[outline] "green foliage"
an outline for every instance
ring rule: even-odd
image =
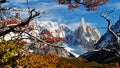
[[[0,45],[0,65],[5,65],[9,64],[13,62],[13,60],[15,60],[18,52],[25,43],[26,42],[20,41],[9,41],[1,40]]]

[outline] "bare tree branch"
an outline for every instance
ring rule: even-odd
[[[33,9],[29,12],[30,14],[30,15],[26,22],[22,22],[7,29],[8,30],[2,31],[0,32],[0,36],[3,36],[7,34],[13,30],[15,29],[13,28],[22,27],[28,24],[29,24],[30,21],[34,18],[40,15],[42,13],[35,11],[37,10]]]
[[[14,30],[14,32],[21,33],[21,34],[24,33],[28,35],[30,35],[26,38],[22,38],[22,36],[20,40],[25,39],[30,39],[38,41],[37,43],[41,42],[47,44],[49,46],[61,48],[65,48],[62,46],[54,46],[57,44],[55,43],[52,44],[47,42],[43,40],[38,37],[36,37],[32,35],[28,32],[27,32],[24,30]],[[17,36],[16,35],[16,37],[17,37]]]
[[[53,44],[46,42],[43,40],[34,36],[33,36],[27,32],[23,32],[27,34],[31,37],[39,41],[40,42],[46,43],[49,47],[50,46],[61,48],[65,48],[61,46],[55,46],[54,42]]]
[[[112,30],[110,25],[111,23],[109,18],[107,18],[108,14],[112,13],[116,10],[111,10],[113,11],[107,11],[103,13],[102,12],[100,16],[106,20],[108,24],[107,28],[110,33],[115,37],[115,42],[113,43],[117,42],[115,45],[116,50],[117,54],[119,51],[118,51],[120,48],[120,37],[116,34],[118,33],[116,33]],[[119,55],[120,55],[120,54],[119,53]]]
[[[106,20],[108,24],[107,27],[107,28],[109,31],[109,33],[110,31],[112,35],[117,39],[118,37],[116,33],[110,28],[111,26],[110,25],[111,23],[109,18],[107,18],[107,15],[114,12],[114,10],[110,11],[107,11],[103,13],[100,14],[100,16]]]

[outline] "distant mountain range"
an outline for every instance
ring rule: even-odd
[[[79,25],[79,29],[78,27],[75,31],[73,31],[69,28],[70,27],[64,24],[59,24],[54,22],[48,21],[41,21],[35,20],[30,23],[30,25],[34,25],[35,28],[39,33],[40,38],[44,40],[49,43],[59,43],[60,46],[64,46],[64,49],[61,50],[59,49],[56,50],[55,48],[51,48],[48,52],[53,52],[54,50],[54,53],[60,52],[57,54],[61,54],[60,57],[62,54],[62,57],[69,57],[67,56],[71,54],[76,57],[77,57],[82,54],[89,50],[92,50],[94,48],[94,44],[97,43],[97,42],[100,38],[101,37],[99,32],[95,27],[88,25],[85,21],[83,17],[81,20],[81,25]]]
[[[49,53],[48,52],[57,54],[60,57],[78,57],[82,54],[83,54],[88,51],[94,49],[94,43],[95,45],[100,38],[101,37],[99,31],[94,27],[90,25],[85,22],[84,18],[82,18],[81,21],[81,25],[79,25],[79,27],[74,31],[69,28],[70,27],[64,24],[59,24],[55,22],[47,21],[43,21],[33,20],[29,25],[25,27],[25,31],[31,35],[35,37],[44,41],[44,43],[37,43],[37,45],[35,40],[28,39],[31,37],[29,35],[24,32],[20,35],[22,35],[21,38],[26,38],[22,40],[27,41],[29,45],[27,46],[30,46],[28,51],[33,52],[37,52],[44,51],[45,53]],[[7,40],[15,39],[17,38],[19,34],[17,33],[11,32],[5,36],[4,39]],[[56,46],[60,46],[64,48],[60,48],[49,46],[45,43],[55,44],[53,45]],[[23,29],[24,31],[24,28]],[[32,45],[34,46],[31,46]]]
[[[25,41],[29,43],[23,48],[25,49],[29,49],[26,51],[29,51],[31,53],[43,52],[48,53],[53,53],[59,56],[60,57],[83,57],[90,61],[95,61],[101,63],[106,63],[115,62],[120,60],[120,44],[119,40],[120,34],[120,18],[113,26],[112,24],[111,29],[117,34],[118,40],[116,41],[115,37],[111,34],[112,33],[108,31],[102,36],[101,37],[99,31],[95,27],[90,25],[85,22],[84,18],[82,18],[81,21],[81,23],[78,28],[74,31],[67,26],[68,25],[63,24],[59,24],[55,22],[47,21],[43,21],[33,20],[29,25],[24,28],[26,29],[22,28],[28,33],[27,35],[24,31],[21,35],[20,38],[25,38],[24,41]],[[17,35],[19,35],[18,33],[10,32],[9,34],[5,35],[4,39],[6,40],[17,39],[15,38],[20,36]],[[41,42],[37,43],[38,42],[34,39],[30,39],[29,40],[30,36],[33,36],[33,38],[36,38],[41,40],[45,42]],[[50,46],[48,45],[51,44],[53,44]],[[27,37],[28,39],[26,39]],[[48,42],[49,44],[47,44]]]

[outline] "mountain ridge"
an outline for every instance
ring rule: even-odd
[[[64,38],[64,41],[62,40],[65,47],[64,49],[68,51],[69,52],[76,54],[77,58],[80,54],[86,53],[85,52],[94,48],[93,45],[98,41],[100,37],[100,33],[99,32],[95,27],[93,28],[85,22],[84,18],[82,18],[81,21],[81,25],[74,31],[69,28],[69,26],[62,24],[55,23],[50,21],[35,21],[30,24],[32,25],[36,25],[36,28],[37,26],[39,32],[41,32],[41,28],[45,28],[43,29],[47,28],[46,29],[51,31],[48,32],[52,33],[53,37],[59,38],[57,37]],[[55,32],[57,29],[58,31],[61,36],[57,35],[59,34]],[[37,24],[34,23],[36,22]],[[60,39],[59,41],[61,41]]]
[[[32,47],[31,48],[27,50],[33,53],[41,52],[42,51],[46,53],[54,53],[58,55],[60,57],[70,57],[71,55],[75,57],[80,57],[78,56],[86,52],[87,51],[91,50],[95,47],[93,45],[99,40],[100,36],[100,34],[98,30],[94,27],[94,28],[89,25],[85,22],[84,18],[82,18],[81,21],[81,25],[74,31],[69,28],[70,27],[64,24],[59,24],[55,22],[49,21],[41,21],[35,20],[31,22],[30,23],[28,27],[26,27],[26,28],[28,32],[31,35],[35,37],[44,41],[45,42],[38,43],[37,44],[35,40],[26,39],[22,39],[25,41],[29,43],[31,43],[27,45]],[[19,35],[12,32],[11,33],[6,35],[4,39],[8,40],[12,40],[10,39],[14,36],[16,36]],[[22,33],[22,38],[28,38],[29,36],[28,34],[24,33]],[[45,43],[55,44],[53,47],[48,45],[48,44]],[[64,48],[59,48],[55,47],[54,46],[59,46],[63,47]],[[31,46],[32,44],[36,44],[32,46]],[[28,28],[29,26],[29,29],[27,29]]]

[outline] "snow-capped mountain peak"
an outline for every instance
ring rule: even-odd
[[[34,26],[38,28],[37,29],[41,32],[45,29],[47,29],[47,30],[51,32],[49,33],[51,33],[53,37],[59,37],[57,36],[61,37],[65,37],[65,35],[64,31],[61,30],[66,27],[64,25],[60,25],[54,22],[48,21],[40,21],[36,20],[29,25],[36,25]]]
[[[76,53],[74,54],[77,55],[77,56],[84,53],[89,50],[92,49],[93,49],[94,46],[93,45],[99,40],[100,36],[100,35],[99,31],[95,28],[93,28],[86,23],[84,18],[81,19],[81,24],[78,29],[77,29],[74,31],[73,31],[70,29],[68,28],[70,27],[64,24],[59,24],[55,22],[47,21],[40,21],[36,20],[30,23],[32,24],[29,25],[35,25],[35,27],[39,30],[40,34],[44,34],[42,33],[46,34],[46,31],[48,31],[47,33],[48,37],[47,35],[48,39],[50,37],[56,38],[60,38],[59,42],[60,41],[64,41],[64,43],[68,46],[65,48],[68,52],[72,53]],[[69,48],[72,48],[70,51]]]
[[[69,28],[70,27],[64,24],[59,24],[55,22],[49,21],[41,21],[35,20],[31,22],[30,22],[29,26],[32,26],[34,29],[30,31],[28,30],[29,32],[27,33],[31,34],[31,35],[41,39],[42,41],[43,39],[46,43],[50,43],[53,44],[53,42],[55,46],[61,46],[65,48],[61,49],[54,47],[50,47],[48,48],[46,44],[44,43],[39,44],[42,45],[42,49],[46,49],[43,47],[47,47],[47,51],[50,52],[57,54],[58,56],[67,57],[65,56],[70,56],[70,54],[71,54],[77,57],[80,55],[93,48],[93,46],[96,42],[100,38],[98,30],[95,28],[93,28],[87,24],[86,23],[83,17],[81,20],[81,25],[74,31],[73,31]],[[29,43],[35,43],[29,39],[26,41]],[[29,36],[27,34],[23,34],[23,37],[26,38]],[[6,36],[7,38],[9,37],[7,36]],[[45,44],[46,46],[44,46]]]

